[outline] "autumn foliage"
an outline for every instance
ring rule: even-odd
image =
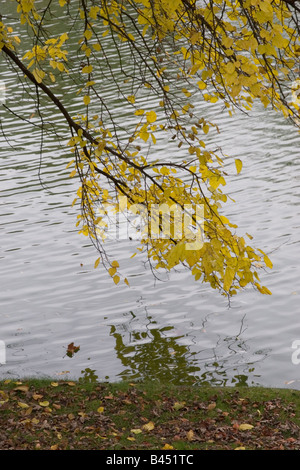
[[[149,220],[154,218],[151,208],[163,205],[170,210],[169,232],[160,237],[151,237],[148,232],[141,238],[138,250],[145,252],[154,273],[162,269],[169,271],[179,265],[186,266],[195,278],[230,296],[250,284],[264,294],[270,294],[269,289],[261,284],[259,270],[264,267],[272,268],[272,263],[266,253],[250,245],[251,235],[237,236],[237,225],[226,217],[226,191],[227,170],[232,158],[223,155],[221,149],[212,149],[206,141],[215,125],[200,114],[196,103],[206,102],[208,107],[221,102],[225,112],[232,114],[237,108],[248,112],[255,102],[275,109],[298,126],[299,102],[292,93],[292,86],[297,87],[299,76],[299,3],[280,0],[199,0],[110,0],[50,0],[46,4],[32,0],[11,0],[10,9],[20,22],[19,30],[14,32],[8,16],[3,15],[0,24],[0,48],[12,71],[18,70],[34,88],[37,105],[42,115],[41,96],[55,105],[64,118],[69,134],[66,145],[66,156],[71,178],[77,178],[79,183],[75,202],[79,209],[77,224],[80,232],[91,239],[99,253],[95,266],[105,266],[116,285],[122,280],[127,284],[118,261],[109,257],[105,247],[107,207],[113,213],[121,210],[129,213],[133,207]],[[174,206],[181,215],[189,208],[200,207],[204,209],[200,228],[195,225],[195,218],[190,219],[196,234],[201,230],[201,242],[188,249],[192,234],[180,228],[178,237]],[[82,100],[82,112],[75,117],[55,91],[61,80],[71,83]],[[126,119],[116,115],[101,93],[103,84],[110,83],[123,108]],[[171,155],[161,158],[156,155],[156,144],[163,141],[184,156],[180,161]],[[30,38],[31,46],[25,49],[20,38],[22,32]],[[238,174],[242,171],[242,155],[232,164]],[[114,58],[107,51],[108,41],[115,48]],[[123,64],[122,55],[126,48],[128,64]],[[146,107],[149,96],[156,107]],[[53,22],[59,26],[60,34],[54,33]]]

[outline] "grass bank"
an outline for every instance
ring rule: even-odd
[[[154,382],[144,383],[84,383],[65,380],[57,382],[53,381],[35,380],[11,381],[7,380],[0,382],[0,450],[50,450],[162,450],[229,450],[236,449],[257,450],[300,450],[300,392],[286,389],[248,388],[210,388],[163,385]]]

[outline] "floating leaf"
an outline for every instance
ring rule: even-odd
[[[80,346],[76,346],[75,347],[74,342],[73,342],[69,344],[67,348],[67,353],[65,354],[69,357],[73,357],[75,353],[76,353],[80,350]]]

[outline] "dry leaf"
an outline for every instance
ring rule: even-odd
[[[43,395],[34,393],[32,396],[35,401],[36,399],[36,401],[41,399],[42,397],[43,399]]]
[[[40,400],[39,405],[43,407],[48,407],[49,405],[49,401],[41,401]]]
[[[130,432],[134,434],[138,434],[142,433],[142,430],[140,429],[131,429],[131,431]]]
[[[18,402],[18,406],[23,409],[25,409],[29,408],[29,405],[25,403],[21,402]]]
[[[149,421],[149,422],[142,426],[142,427],[145,431],[149,431],[153,430],[155,426],[153,422],[151,421]]]
[[[216,403],[214,402],[212,403],[210,403],[207,408],[207,410],[211,411],[212,410],[216,407]]]
[[[161,449],[164,450],[173,450],[174,448],[174,447],[168,444],[165,444],[163,448]]]
[[[173,405],[174,410],[178,411],[179,410],[183,408],[184,408],[184,407],[186,403],[187,402],[175,402],[174,407]]]
[[[187,440],[189,441],[193,441],[195,437],[194,436],[194,432],[195,431],[191,430],[189,432],[188,430],[186,437],[187,435]]]
[[[243,431],[246,430],[250,430],[255,426],[245,423],[244,423],[240,425],[238,429]]]
[[[29,386],[25,385],[20,385],[22,386],[19,386],[13,389],[16,391],[20,391],[27,392],[29,390]]]

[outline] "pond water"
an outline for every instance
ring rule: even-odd
[[[199,103],[199,109],[205,117],[219,125],[220,134],[212,133],[210,138],[213,145],[222,144],[223,153],[243,159],[243,171],[237,176],[232,165],[228,163],[228,191],[236,202],[228,204],[227,213],[239,227],[239,233],[250,232],[255,245],[268,253],[274,264],[273,270],[262,275],[263,283],[273,292],[273,296],[264,296],[251,289],[246,289],[233,299],[229,308],[227,300],[207,286],[194,281],[189,272],[180,271],[159,282],[155,281],[150,271],[138,257],[131,259],[135,247],[134,242],[125,240],[109,241],[109,249],[124,268],[131,287],[115,286],[104,271],[92,268],[97,254],[86,238],[78,235],[75,227],[77,208],[71,206],[77,184],[68,178],[69,170],[65,169],[68,159],[54,138],[48,140],[40,159],[40,132],[29,123],[35,121],[33,105],[28,101],[1,59],[0,78],[6,87],[6,104],[28,119],[28,123],[17,120],[1,107],[0,112],[1,124],[10,142],[0,135],[0,340],[6,344],[6,363],[0,365],[0,377],[80,377],[94,374],[101,380],[143,379],[148,378],[177,383],[238,385],[242,384],[300,388],[300,364],[293,360],[293,342],[300,339],[300,150],[300,137],[296,130],[279,115],[257,107],[248,116],[238,113],[231,118],[218,107]],[[159,155],[175,158],[182,158],[167,141],[158,145]],[[72,342],[81,349],[72,359],[66,356],[67,345]],[[69,105],[77,110],[80,102],[69,92]],[[114,102],[113,92],[108,85],[104,93]],[[49,115],[58,122],[62,119],[49,108]]]

